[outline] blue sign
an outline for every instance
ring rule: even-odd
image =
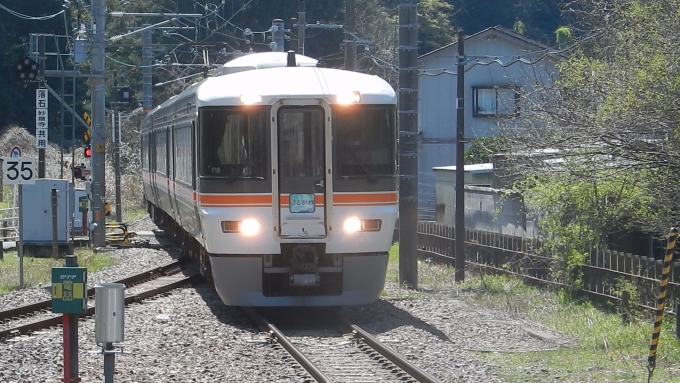
[[[16,146],[14,146],[11,151],[10,156],[14,158],[21,157],[21,151],[20,147]]]
[[[314,194],[291,194],[289,200],[289,211],[292,213],[315,213],[315,207]]]

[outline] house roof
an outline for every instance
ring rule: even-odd
[[[505,35],[520,42],[531,45],[539,49],[549,50],[553,48],[536,40],[528,38],[512,30],[499,25],[490,27],[474,34],[464,37],[464,40],[473,39],[494,32]],[[420,59],[450,48],[458,45],[457,42],[453,42],[453,43],[443,46],[418,57]]]
[[[492,173],[494,169],[494,163],[483,163],[481,164],[468,164],[464,165],[464,171],[472,174],[483,173]],[[445,171],[456,171],[456,165],[451,165],[447,166],[439,166],[431,168],[436,171],[440,170]]]

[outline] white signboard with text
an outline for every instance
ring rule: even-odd
[[[46,149],[48,141],[48,90],[43,88],[38,88],[36,91],[36,149]]]

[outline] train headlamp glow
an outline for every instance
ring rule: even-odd
[[[252,236],[260,232],[260,223],[255,219],[244,219],[240,224],[240,228],[239,228],[241,233],[246,236]]]
[[[382,222],[382,219],[360,219],[356,217],[351,217],[346,219],[343,225],[344,230],[348,233],[361,232],[381,231]]]
[[[361,220],[360,220],[356,217],[351,217],[347,219],[346,219],[343,225],[344,230],[348,233],[353,233],[361,230]]]
[[[338,94],[337,97],[337,102],[340,104],[346,105],[354,103],[357,103],[361,101],[361,97],[359,92],[357,91],[349,91],[347,92],[343,92]]]
[[[222,221],[221,223],[222,231],[225,233],[240,233],[246,236],[252,236],[260,232],[260,223],[255,219],[246,219],[242,221]]]
[[[257,103],[261,103],[262,99],[261,95],[253,94],[242,94],[240,97],[241,102],[246,105],[252,105]]]

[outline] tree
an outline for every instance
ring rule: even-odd
[[[41,2],[39,8],[29,2],[17,0],[2,1],[3,7],[0,11],[0,71],[2,75],[0,79],[0,127],[17,124],[34,128],[35,104],[34,99],[36,86],[19,81],[15,74],[14,64],[28,53],[30,33],[65,34],[64,27],[67,15],[62,12],[62,0],[46,0]]]
[[[519,33],[550,45],[553,40],[553,32],[560,24],[560,6],[561,0],[447,0],[454,7],[456,11],[451,20],[452,24],[461,26],[468,35],[473,34],[490,27],[500,25],[513,30],[517,20],[521,20],[524,27],[523,32],[515,30]]]
[[[555,32],[556,39],[556,43],[558,47],[565,47],[567,43],[569,43],[572,37],[571,32],[571,31],[568,27],[564,26],[560,26]]]
[[[465,151],[465,164],[475,164],[492,162],[495,155],[504,152],[507,144],[505,137],[501,135],[491,136],[478,138],[471,140],[471,145]]]
[[[566,59],[559,64],[559,79],[555,87],[542,89],[542,96],[526,111],[522,126],[504,126],[502,130],[509,143],[507,167],[523,180],[515,185],[522,189],[527,199],[542,215],[542,227],[551,234],[560,248],[576,251],[601,240],[613,232],[623,230],[665,234],[677,221],[680,210],[677,187],[680,164],[680,68],[677,63],[680,58],[680,43],[676,36],[680,26],[680,0],[653,2],[642,0],[580,0],[575,2],[573,18],[577,30],[584,35]]]

